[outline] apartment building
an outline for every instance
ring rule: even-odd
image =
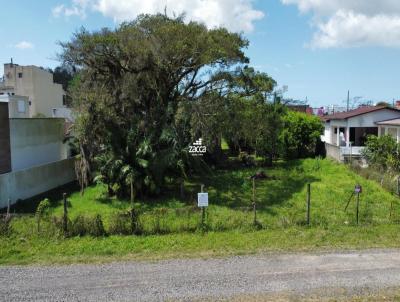
[[[65,108],[66,106],[66,94],[63,89],[61,84],[57,84],[53,82],[53,74],[42,68],[35,66],[21,66],[12,62],[4,64],[4,74],[3,81],[0,81],[0,95],[17,96],[24,96],[28,98],[29,112],[29,117],[54,117],[54,109]]]

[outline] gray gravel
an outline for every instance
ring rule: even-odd
[[[41,267],[35,266],[22,266],[0,267],[0,301],[143,301],[190,300],[209,297],[230,297],[238,295],[251,295],[287,292],[302,294],[323,288],[342,288],[359,294],[367,290],[380,290],[386,288],[400,286],[400,250],[369,250],[358,252],[344,252],[317,254],[295,254],[244,256],[225,259],[193,259],[152,262],[120,262],[104,264],[56,266]]]

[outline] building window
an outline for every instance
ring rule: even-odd
[[[62,103],[63,101],[63,106],[67,106],[67,96],[65,95],[63,95],[63,99]]]
[[[22,78],[23,77],[23,73],[21,72],[18,73],[18,78]]]
[[[18,100],[17,106],[18,108],[18,112],[21,113],[25,113],[26,111],[25,105],[25,101],[21,100]]]

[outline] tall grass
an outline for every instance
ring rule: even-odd
[[[306,184],[311,183],[311,226],[326,228],[337,226],[355,225],[355,197],[353,196],[346,212],[344,209],[354,190],[354,186],[359,183],[364,187],[360,199],[360,225],[390,224],[399,221],[399,201],[397,197],[381,188],[379,184],[363,177],[343,166],[326,159],[308,159],[287,162],[277,162],[273,168],[259,168],[261,167],[220,170],[206,177],[192,179],[186,183],[186,199],[180,199],[177,191],[171,190],[162,198],[138,200],[138,218],[134,233],[144,235],[196,232],[205,229],[209,231],[225,231],[232,230],[247,231],[254,230],[252,206],[252,184],[250,177],[261,169],[266,173],[267,178],[256,181],[256,197],[258,228],[269,229],[282,229],[306,225]],[[91,224],[85,221],[99,215],[105,230],[99,234],[132,234],[129,211],[131,205],[128,201],[107,197],[105,188],[100,185],[88,188],[82,197],[78,191],[69,195],[69,217],[76,229],[72,234],[78,235],[93,234],[97,232],[85,229]],[[60,232],[56,217],[61,217],[63,208],[60,199],[52,199],[48,217],[43,222],[41,236],[59,236]],[[201,211],[196,205],[196,195],[202,182],[206,185],[206,190],[209,194],[210,206],[207,208],[205,226],[201,226]],[[12,221],[12,229],[20,236],[32,236],[35,231],[33,218],[17,218]]]

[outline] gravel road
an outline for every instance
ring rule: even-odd
[[[275,294],[281,292],[289,292],[300,295],[314,290],[339,288],[358,293],[368,290],[379,290],[391,287],[400,287],[400,250],[367,250],[367,251],[308,254],[271,254],[251,256],[241,256],[224,259],[192,259],[151,262],[118,262],[106,264],[56,266],[39,267],[35,266],[22,266],[0,267],[0,301],[148,301],[183,300],[188,301],[201,298],[231,297],[241,295]]]

